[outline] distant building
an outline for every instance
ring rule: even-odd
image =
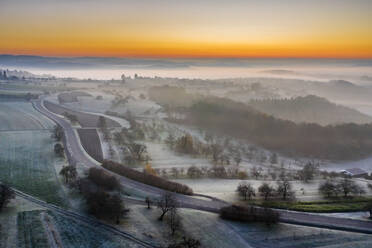
[[[368,175],[368,172],[362,169],[358,168],[352,168],[350,169],[342,170],[340,171],[343,175],[344,174],[348,176],[355,177],[363,177]]]

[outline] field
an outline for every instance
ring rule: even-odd
[[[15,131],[13,132],[0,132],[0,180],[11,185],[20,190],[32,195],[53,203],[63,205],[62,189],[58,180],[54,165],[65,163],[60,159],[56,159],[53,148],[54,142],[50,139],[51,133],[48,131]]]
[[[220,219],[216,214],[201,212],[196,210],[182,209],[179,212],[182,219],[182,230],[188,235],[200,239],[203,248],[210,247],[228,248],[232,247],[273,248],[313,248],[317,247],[330,248],[335,248],[343,246],[350,248],[368,248],[372,243],[372,237],[369,235],[358,234],[317,228],[307,227],[285,224],[280,224],[270,227],[259,224],[251,224],[227,221]],[[154,207],[149,211],[145,206],[129,205],[130,211],[128,216],[121,225],[122,229],[128,231],[140,238],[147,241],[166,246],[166,240],[171,239],[169,228],[165,222],[163,223],[156,220],[161,212]]]
[[[25,211],[19,213],[17,218],[18,232],[18,238],[17,247],[22,248],[48,248],[49,245],[45,230],[40,217],[40,211]]]
[[[30,103],[22,101],[12,101],[10,102],[0,102],[0,119],[1,123],[0,127],[0,131],[21,130],[33,130],[48,129],[52,129],[54,125],[50,120],[45,117],[40,113],[36,111]]]
[[[79,124],[83,127],[87,127],[92,128],[98,127],[98,121],[99,117],[100,116],[86,113],[83,113],[71,110],[68,109],[47,101],[45,101],[44,104],[46,108],[50,111],[55,113],[61,115],[66,112],[72,115],[75,115],[78,119]],[[115,121],[112,120],[105,117],[107,127],[120,127],[120,124]]]
[[[235,222],[226,222],[234,231],[238,232],[241,237],[249,243],[251,247],[258,248],[262,247],[269,248],[321,248],[336,248],[340,247],[347,248],[366,248],[371,247],[372,239],[370,235],[358,234],[317,228],[307,227],[285,224],[279,224],[272,227],[268,227],[264,225],[252,224],[247,224]]]
[[[97,161],[99,162],[103,162],[103,154],[100,139],[99,137],[96,129],[77,129],[81,143],[86,152],[93,158]]]
[[[103,230],[98,227],[93,226],[84,224],[72,219],[66,218],[60,215],[49,212],[47,213],[53,218],[55,222],[64,247],[94,248],[111,248],[128,247],[128,248],[141,247],[133,242],[114,235]]]
[[[58,95],[58,99],[60,103],[78,102],[78,97],[81,96],[90,96],[90,95],[84,92],[74,91],[75,92],[70,92],[62,93]]]

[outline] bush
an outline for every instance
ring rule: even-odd
[[[279,220],[279,213],[273,210],[268,208],[246,207],[239,206],[235,205],[230,205],[232,206],[225,207],[220,210],[220,216],[221,218],[235,221],[248,222],[261,222],[266,224],[269,225],[277,223]]]
[[[120,185],[118,181],[115,177],[115,176],[108,175],[103,169],[96,168],[92,167],[94,168],[90,168],[88,172],[88,179],[95,183],[96,185],[104,188],[108,190],[116,190],[120,188]]]
[[[124,166],[115,162],[106,160],[102,163],[102,167],[106,169],[128,178],[142,183],[156,187],[173,192],[179,193],[187,195],[192,195],[193,193],[192,189],[185,185],[167,180],[151,174],[140,172]]]

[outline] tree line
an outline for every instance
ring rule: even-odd
[[[137,171],[115,162],[106,160],[102,163],[102,167],[113,172],[139,182],[156,187],[169,191],[188,195],[192,195],[193,193],[192,189],[185,185],[167,180],[163,178],[144,172]]]

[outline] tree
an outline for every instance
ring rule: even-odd
[[[360,186],[358,185],[353,181],[352,180],[345,177],[336,185],[341,189],[339,190],[343,193],[344,197],[346,197],[351,193],[359,193]]]
[[[277,193],[281,196],[283,200],[287,200],[288,198],[293,196],[294,194],[294,192],[292,190],[292,185],[289,181],[288,179],[283,179],[285,180],[279,181],[277,182],[278,186],[277,187]]]
[[[199,168],[194,165],[190,167],[189,167],[187,171],[187,175],[191,178],[200,178],[202,176],[202,172]]]
[[[77,171],[75,166],[71,165],[67,166],[64,166],[61,170],[59,174],[62,175],[66,184],[70,183],[76,180],[77,176]]]
[[[242,196],[243,196],[246,201],[248,196],[249,201],[252,198],[250,197],[255,196],[255,190],[251,184],[245,182],[241,182],[238,186],[237,188],[237,192]]]
[[[214,163],[217,163],[223,150],[223,148],[218,144],[213,144],[209,146],[211,147],[210,148],[212,153],[212,158]]]
[[[54,152],[60,157],[64,157],[64,147],[59,143],[58,143],[54,145]]]
[[[147,196],[145,199],[146,205],[147,203],[147,208],[150,209],[151,207],[151,201],[149,197]]]
[[[63,136],[63,130],[61,126],[60,125],[56,125],[53,130],[53,135],[52,133],[53,138],[57,141],[61,141],[61,140]]]
[[[155,176],[158,174],[153,168],[150,163],[147,163],[144,169],[144,172]]]
[[[117,224],[119,224],[121,216],[125,213],[125,209],[121,199],[119,195],[115,194],[116,195],[111,195],[101,190],[94,192],[88,194],[87,199],[86,198],[89,213],[99,218],[107,218],[113,220],[115,220]]]
[[[239,166],[242,160],[240,152],[237,152],[234,157],[234,160],[237,166]]]
[[[143,159],[143,154],[146,153],[147,149],[147,147],[145,145],[137,143],[132,142],[132,143],[127,144],[127,147],[130,152],[135,160],[138,161],[142,161]]]
[[[177,208],[172,208],[170,211],[170,215],[168,221],[169,226],[171,231],[171,235],[173,236],[177,230],[181,227],[181,218],[178,213]]]
[[[263,183],[258,189],[258,192],[259,190],[261,196],[263,196],[265,200],[266,200],[273,195],[274,189],[274,188],[267,183]]]
[[[270,159],[270,163],[273,164],[277,164],[278,162],[278,157],[276,153],[272,153]]]
[[[337,192],[336,192],[338,189],[336,185],[332,182],[329,180],[326,181],[319,185],[318,191],[323,195],[327,197],[331,197],[333,195],[337,195]]]
[[[105,129],[107,126],[106,120],[103,116],[99,116],[97,126],[102,129]]]
[[[316,164],[311,162],[309,162],[302,168],[303,169],[299,171],[299,175],[302,181],[307,182],[310,180],[312,180],[317,172],[319,167],[320,166]]]
[[[193,139],[191,135],[189,134],[185,134],[185,135],[177,139],[176,144],[176,150],[179,152],[188,154],[192,154],[196,151],[194,151]]]
[[[176,141],[174,136],[170,133],[169,134],[166,139],[165,142],[171,149],[173,149]]]
[[[6,185],[2,184],[0,184],[0,212],[1,212],[3,208],[7,206],[7,205],[10,201],[10,200],[15,198],[15,196],[14,192],[11,188]]]
[[[178,178],[179,174],[179,172],[178,168],[174,167],[171,168],[171,172],[173,176],[173,177]]]
[[[255,166],[251,168],[251,175],[256,178],[257,181],[258,178],[261,174],[262,169],[259,168]]]
[[[98,186],[99,186],[107,190],[111,191],[120,189],[120,184],[116,177],[107,173],[106,171],[100,168],[93,167],[89,169],[87,178]]]
[[[158,201],[158,207],[162,212],[162,213],[159,218],[160,221],[162,221],[164,217],[167,213],[173,209],[178,207],[178,205],[177,201],[172,193],[168,192],[165,192]]]

